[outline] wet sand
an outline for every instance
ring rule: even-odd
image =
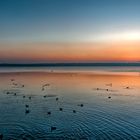
[[[140,139],[140,75],[119,74],[95,73],[80,73],[58,72],[52,71],[54,72],[12,72],[0,73],[0,134],[3,134],[3,139],[15,139],[19,140],[26,139],[36,139],[34,140],[43,139],[41,140],[48,139],[61,140],[66,139],[71,140],[75,139],[78,140],[82,139],[86,140],[101,139]]]

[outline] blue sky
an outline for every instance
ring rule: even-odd
[[[1,0],[0,3],[0,41],[29,41],[34,42],[38,41],[49,42],[64,42],[71,41],[69,42],[80,41],[86,41],[91,40],[89,41],[95,40],[98,35],[99,37],[103,34],[115,32],[119,32],[123,30],[140,30],[140,19],[139,15],[140,11],[140,0]]]
[[[0,0],[0,63],[7,62],[5,63],[26,62],[24,63],[31,62],[95,62],[99,61],[103,62],[114,61],[112,62],[132,61],[130,62],[140,61],[140,54],[139,56],[140,48],[140,0]]]

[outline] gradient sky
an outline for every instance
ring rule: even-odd
[[[31,62],[95,62],[99,61],[103,62],[134,61],[140,61],[140,39],[140,0],[0,0],[0,62],[6,62],[10,63],[17,62],[26,62],[24,63]]]

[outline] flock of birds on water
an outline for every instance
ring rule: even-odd
[[[116,91],[118,90],[113,90],[108,88],[102,89],[104,88],[95,88],[94,90],[100,91],[99,90],[109,91],[107,92],[111,91],[110,92]],[[106,86],[111,87],[114,85],[111,83],[108,84],[106,84]],[[133,89],[131,87],[127,86],[125,87],[123,88],[125,89]],[[108,99],[111,99],[111,96],[109,94]]]
[[[12,86],[19,88],[23,88],[26,86],[23,84],[17,83],[16,84],[15,79],[11,79],[10,81],[12,82]],[[19,93],[15,91],[5,90],[4,92],[8,95],[12,95],[17,96],[17,93]],[[31,112],[29,104],[25,104],[25,114],[29,114]],[[41,90],[41,91],[45,91],[48,86],[49,86],[51,85],[47,83],[47,84],[42,85]],[[50,130],[51,132],[57,129],[55,126],[51,126]],[[32,100],[32,96],[25,97],[27,96],[23,95],[23,98],[29,98],[27,99]],[[53,98],[53,95],[43,95],[43,98],[51,97],[52,96]],[[4,135],[1,133],[0,134],[0,140],[3,140]],[[84,104],[80,103],[82,104],[78,104],[79,107],[84,107]],[[49,111],[48,110],[47,115],[51,115],[51,113],[53,112]],[[61,108],[60,106],[59,111],[61,111],[62,113],[63,109],[62,106]],[[57,97],[54,99],[57,101],[60,99]],[[76,113],[76,110],[71,111],[74,113]]]
[[[11,79],[10,81],[11,81],[13,86],[20,88],[24,88],[26,86],[23,84],[17,83],[16,84],[15,79]],[[29,104],[25,104],[25,114],[29,114],[30,112],[30,108]],[[49,86],[51,85],[47,83],[47,84],[42,85],[41,90],[41,91],[45,91],[48,86]],[[10,91],[6,91],[7,96],[9,94],[13,94],[11,95],[17,96],[17,92]],[[110,91],[114,91],[108,88],[102,89],[104,88],[96,88],[93,90],[97,90],[97,91],[101,90]],[[50,130],[51,132],[57,129],[57,127],[55,126],[51,126]],[[0,134],[0,140],[3,140],[4,135],[1,133]],[[114,85],[111,83],[108,84],[106,84],[106,86],[111,87]],[[80,103],[82,104],[77,104],[79,105],[77,106],[84,107],[84,104]],[[47,115],[51,115],[51,113],[53,112],[49,111],[48,110]],[[127,86],[126,85],[125,89],[131,89],[131,87]],[[59,111],[63,111],[63,108],[61,107],[60,106]],[[48,95],[44,95],[43,98],[45,98],[49,97]],[[30,100],[33,98],[30,96],[27,98]],[[57,101],[60,99],[57,97],[54,99]],[[111,97],[109,94],[108,99],[111,99]],[[76,113],[76,110],[71,111],[74,113]],[[25,94],[24,96],[23,94],[23,98],[26,98]]]

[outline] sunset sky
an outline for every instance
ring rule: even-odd
[[[44,62],[48,63],[53,62],[136,62],[140,61],[140,0],[0,0],[0,63],[29,63]]]

